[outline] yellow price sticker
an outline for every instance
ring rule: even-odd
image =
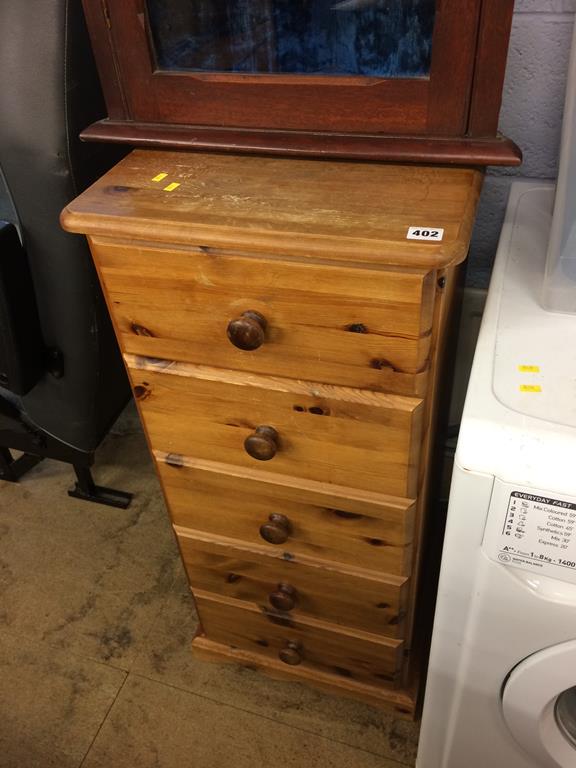
[[[178,188],[180,185],[180,183],[173,182],[169,184],[164,188],[164,191],[171,192]]]
[[[535,365],[519,365],[518,368],[519,372],[524,373],[540,373],[540,367]]]
[[[153,177],[152,180],[154,182],[159,182],[165,179],[168,175],[168,173],[162,172]]]
[[[524,384],[519,386],[519,388],[521,392],[526,393],[541,393],[542,391],[542,387],[538,385],[532,385]]]

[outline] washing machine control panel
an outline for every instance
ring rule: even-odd
[[[504,565],[528,570],[546,576],[576,584],[576,497],[562,495],[514,485],[496,480],[494,486],[483,542],[483,551],[492,559]]]

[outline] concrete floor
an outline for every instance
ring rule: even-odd
[[[298,684],[276,682],[249,670],[194,661],[189,648],[195,627],[194,611],[160,492],[137,420],[130,410],[122,417],[98,454],[96,480],[137,494],[129,511],[116,510],[71,499],[65,494],[73,475],[68,467],[48,460],[33,470],[18,486],[0,482],[0,768],[226,768],[395,768],[414,764],[418,727],[356,702],[325,695]]]

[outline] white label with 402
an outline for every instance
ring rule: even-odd
[[[420,240],[436,242],[442,242],[444,235],[444,228],[422,227],[409,227],[407,235],[407,239],[412,240]]]

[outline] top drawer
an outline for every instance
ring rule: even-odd
[[[123,350],[133,354],[382,391],[421,395],[425,392],[434,299],[434,273],[411,272],[254,257],[203,250],[177,250],[110,243],[94,238],[90,244],[104,283]],[[250,350],[237,348],[236,344],[258,347]]]

